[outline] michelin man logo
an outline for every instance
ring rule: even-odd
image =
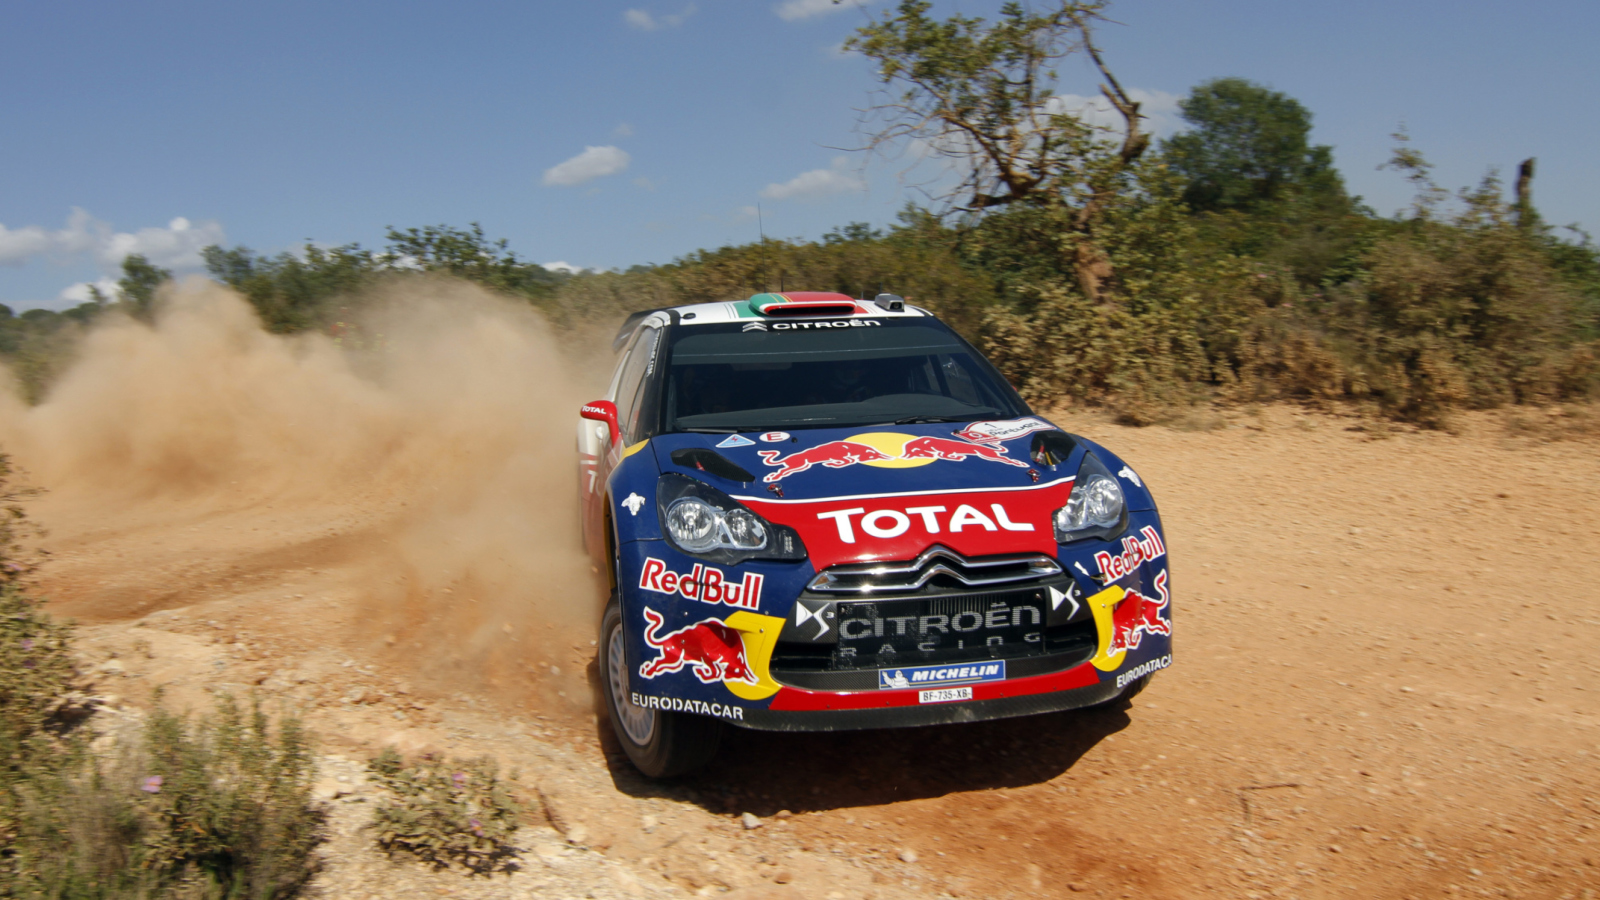
[[[1136,485],[1142,488],[1142,482],[1138,475],[1129,467],[1125,465],[1117,474]]]
[[[630,493],[630,495],[622,501],[620,505],[628,509],[633,516],[637,516],[639,510],[645,502],[644,498],[636,493]]]

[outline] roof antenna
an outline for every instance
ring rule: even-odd
[[[758,217],[758,230],[762,252],[762,267],[761,290],[765,293],[768,289],[768,265],[770,261],[767,250],[764,233],[764,222],[760,202],[756,206]]]

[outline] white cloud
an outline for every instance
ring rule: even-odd
[[[541,264],[541,267],[547,270],[563,272],[570,275],[582,274],[591,270],[573,265],[564,261],[555,261]]]
[[[849,160],[844,157],[836,157],[828,168],[807,171],[782,184],[770,184],[759,193],[762,198],[774,200],[799,199],[813,199],[834,194],[866,190],[866,185],[860,177],[848,172]]]
[[[624,14],[624,20],[629,26],[639,30],[652,31],[678,27],[697,10],[693,3],[686,6],[680,13],[657,16],[646,10],[634,8],[626,10]]]
[[[1090,125],[1121,133],[1124,123],[1122,117],[1103,95],[1086,96],[1074,94],[1062,94],[1051,98],[1044,107],[1049,113],[1074,113]],[[1140,104],[1140,112],[1144,117],[1141,128],[1156,136],[1168,135],[1182,127],[1178,114],[1180,96],[1163,91],[1132,88],[1127,91],[1130,98]]]
[[[631,160],[629,154],[614,146],[589,146],[581,153],[545,171],[541,183],[550,186],[576,186],[601,177],[625,171]]]
[[[225,233],[217,222],[194,223],[182,216],[171,220],[166,227],[147,227],[134,232],[115,232],[111,226],[80,209],[74,209],[64,228],[53,231],[37,226],[9,229],[0,224],[0,265],[20,266],[40,257],[69,258],[89,254],[106,271],[116,271],[127,255],[142,254],[159,267],[181,270],[198,268],[202,262],[199,250],[208,245],[225,243]]]
[[[775,8],[776,14],[786,21],[796,21],[820,16],[847,9],[866,6],[872,0],[797,0],[785,0]]]
[[[120,295],[120,289],[116,281],[108,277],[103,277],[93,282],[80,282],[63,289],[57,297],[55,307],[64,309],[92,301],[91,287],[97,289],[106,300],[114,300]]]
[[[225,237],[219,224],[212,222],[195,225],[184,217],[172,219],[166,228],[148,227],[133,233],[113,233],[98,251],[103,265],[119,265],[125,257],[135,254],[143,255],[152,263],[160,267],[178,269],[198,268],[203,262],[199,251],[206,246],[223,243]]]

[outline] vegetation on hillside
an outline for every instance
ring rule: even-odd
[[[274,332],[341,331],[367,287],[428,272],[456,275],[525,300],[563,329],[610,325],[628,311],[680,303],[736,299],[779,286],[867,295],[893,290],[934,311],[987,351],[1030,400],[1107,405],[1131,422],[1151,422],[1185,403],[1287,400],[1320,404],[1350,403],[1407,421],[1438,426],[1452,408],[1546,403],[1593,396],[1600,374],[1600,252],[1586,234],[1545,224],[1532,199],[1533,160],[1524,163],[1510,196],[1496,173],[1455,194],[1433,183],[1426,159],[1399,134],[1391,168],[1416,186],[1417,202],[1394,217],[1380,216],[1346,191],[1329,147],[1311,142],[1312,113],[1292,97],[1240,78],[1219,78],[1196,86],[1180,104],[1187,130],[1154,144],[1094,38],[1108,0],[1058,0],[1039,11],[1007,3],[994,21],[957,15],[938,20],[925,0],[904,0],[858,30],[848,46],[875,62],[883,92],[862,123],[871,149],[916,140],[955,168],[926,208],[910,206],[887,229],[854,222],[813,241],[777,240],[697,251],[667,264],[572,276],[523,261],[476,226],[391,229],[382,251],[351,245],[264,256],[242,247],[205,250],[210,275],[242,292]],[[58,372],[83,324],[111,311],[146,317],[160,271],[130,256],[119,294],[61,313],[0,311],[0,349],[35,402]],[[1056,95],[1054,69],[1077,54],[1089,61],[1120,127],[1091,124]]]
[[[322,813],[311,803],[310,782],[314,764],[307,737],[292,716],[274,726],[257,705],[246,711],[226,695],[219,697],[212,715],[195,720],[156,706],[138,727],[98,740],[90,723],[92,704],[82,692],[71,644],[72,628],[47,616],[30,590],[35,561],[22,544],[29,531],[21,502],[30,492],[15,486],[8,458],[0,452],[0,898],[60,898],[64,900],[120,900],[124,898],[278,898],[292,896],[314,871],[311,851],[321,839]]]

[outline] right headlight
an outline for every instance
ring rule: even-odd
[[[1114,537],[1126,528],[1126,505],[1119,483],[1091,452],[1085,455],[1077,474],[1066,506],[1057,510],[1053,517],[1055,537],[1058,542],[1065,543],[1092,537],[1107,539]]]
[[[791,528],[767,521],[721,491],[709,485],[675,473],[661,476],[657,491],[657,506],[663,532],[670,544],[681,551],[719,563],[731,564],[752,558],[800,560],[807,554],[798,534]]]

